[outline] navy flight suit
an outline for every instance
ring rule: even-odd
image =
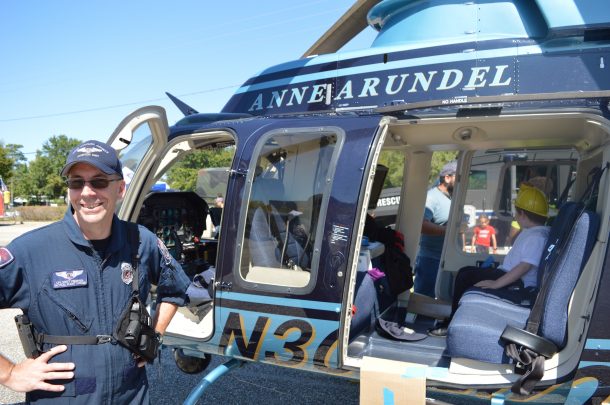
[[[126,223],[114,216],[110,241],[106,250],[106,257],[102,259],[84,238],[69,209],[63,220],[25,234],[11,242],[6,248],[15,259],[0,268],[0,308],[22,308],[38,332],[53,335],[112,335],[121,313],[127,304],[133,289],[124,270],[133,260]],[[148,385],[145,368],[138,368],[131,352],[114,341],[109,343],[94,345],[68,345],[68,350],[53,357],[50,362],[75,362],[75,378],[71,380],[49,382],[64,384],[65,390],[60,393],[34,391],[26,394],[26,400],[39,404],[52,403],[73,404],[137,404],[149,402]],[[146,302],[151,282],[157,284],[157,293],[160,300],[181,306],[185,304],[189,279],[156,236],[145,228],[139,225],[140,240],[139,249],[140,259],[138,269],[141,300]],[[44,351],[55,345],[45,344]]]

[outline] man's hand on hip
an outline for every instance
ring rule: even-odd
[[[34,359],[27,359],[20,363],[13,366],[9,371],[2,384],[11,389],[18,392],[27,392],[37,390],[41,390],[55,392],[61,392],[65,389],[63,385],[51,384],[46,380],[68,380],[74,378],[74,363],[49,363],[49,360],[58,354],[67,350],[67,346],[61,345],[53,348]]]

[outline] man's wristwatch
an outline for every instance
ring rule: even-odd
[[[157,332],[155,332],[155,336],[160,346],[163,342],[163,335],[161,333]]]

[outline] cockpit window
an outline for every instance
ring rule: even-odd
[[[243,279],[257,285],[269,285],[296,288],[303,288],[309,285],[317,268],[319,233],[323,228],[318,225],[323,203],[323,195],[328,195],[331,185],[328,173],[337,150],[337,135],[333,133],[316,133],[300,131],[295,133],[276,133],[266,138],[250,169],[251,183],[244,230],[244,240],[241,256],[240,273]]]
[[[133,138],[127,147],[119,151],[119,158],[121,161],[123,168],[123,176],[127,184],[129,184],[140,163],[148,150],[152,142],[152,133],[148,123],[146,122],[139,126],[133,133]]]

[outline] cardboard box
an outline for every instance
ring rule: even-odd
[[[360,404],[365,405],[382,405],[403,404],[415,405],[425,404],[426,392],[426,378],[427,366],[404,362],[368,357],[364,357],[361,365],[360,374]]]

